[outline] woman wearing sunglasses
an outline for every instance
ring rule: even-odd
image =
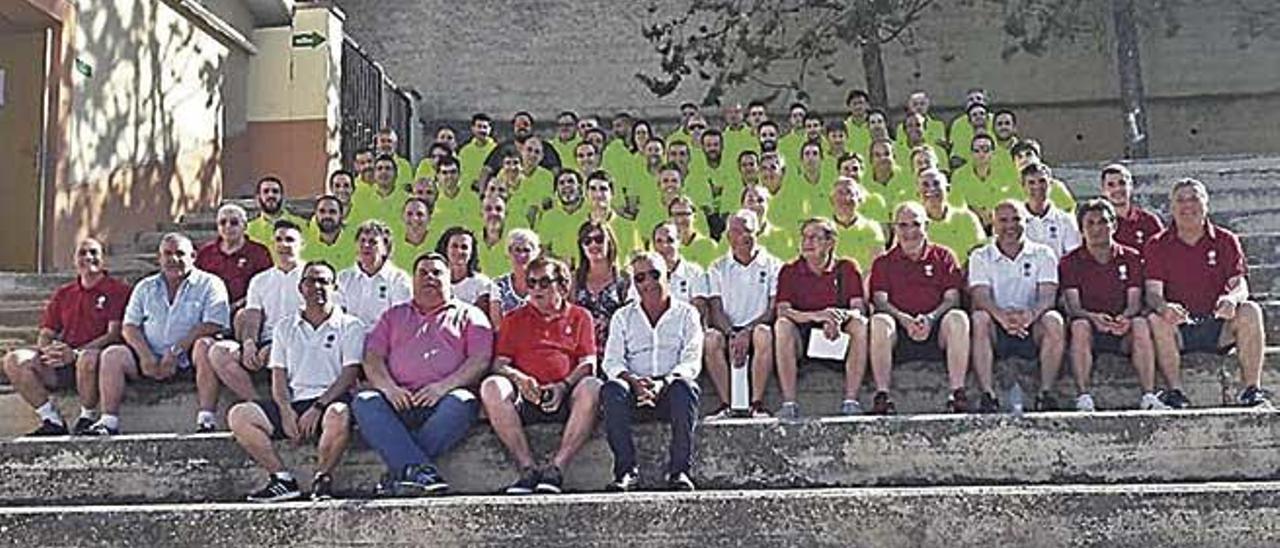
[[[617,267],[617,243],[612,229],[607,226],[588,221],[578,229],[579,257],[574,277],[573,301],[590,312],[593,320],[597,353],[602,355],[608,334],[609,321],[615,311],[626,303],[631,281]]]

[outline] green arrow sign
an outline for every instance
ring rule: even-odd
[[[292,46],[296,48],[309,48],[314,49],[326,41],[325,37],[316,31],[305,32],[307,33],[294,34],[292,37]]]

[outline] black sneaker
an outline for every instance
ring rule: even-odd
[[[89,431],[95,423],[95,419],[91,419],[87,417],[80,416],[74,424],[71,430],[71,435],[87,435]]]
[[[538,486],[541,476],[536,467],[530,467],[523,470],[520,478],[510,486],[505,489],[505,494],[512,495],[525,495],[532,494]]]
[[[631,470],[615,478],[614,481],[606,486],[606,490],[612,492],[628,492],[637,488],[639,484],[640,480],[637,470]]]
[[[895,407],[894,403],[887,392],[879,391],[875,393],[871,410],[868,414],[877,415],[891,415],[895,413]]]
[[[42,419],[41,424],[38,428],[29,433],[28,436],[38,437],[41,436],[57,436],[68,435],[68,431],[64,424],[46,419]]]
[[[393,497],[397,495],[395,478],[388,472],[384,472],[377,483],[375,484],[373,492],[375,497]]]
[[[688,474],[684,472],[668,475],[667,482],[668,489],[675,491],[694,491],[696,488],[694,483],[688,475]]]
[[[962,387],[953,391],[948,398],[947,406],[947,410],[952,413],[968,413],[970,410],[970,405],[965,391]]]
[[[997,397],[993,394],[985,391],[981,396],[978,408],[978,413],[989,414],[999,413],[999,402]]]
[[[1238,402],[1242,405],[1248,407],[1267,405],[1270,403],[1264,391],[1256,386],[1247,386],[1238,396]]]
[[[100,423],[94,423],[84,434],[88,436],[113,436],[121,434],[118,428],[112,428]]]
[[[196,429],[196,433],[212,433],[216,431],[216,425],[212,423],[198,423]]]
[[[1056,411],[1060,410],[1059,404],[1052,392],[1046,391],[1041,391],[1037,396],[1035,409],[1038,411]]]
[[[562,472],[557,466],[550,466],[541,472],[541,473],[535,489],[536,493],[549,494],[558,494],[562,493]]]
[[[403,478],[396,483],[396,493],[405,496],[418,496],[442,494],[449,490],[449,485],[434,467],[427,465],[407,465]]]
[[[303,495],[299,488],[296,479],[284,480],[272,475],[267,485],[258,491],[248,495],[247,499],[251,502],[269,503],[295,500],[301,498]]]
[[[333,498],[333,480],[330,474],[324,473],[319,473],[314,476],[312,487],[312,491],[310,497],[312,501],[318,501],[329,500]]]
[[[1180,389],[1169,389],[1171,390],[1162,391],[1158,396],[1161,402],[1173,409],[1184,409],[1190,406],[1189,400]]]

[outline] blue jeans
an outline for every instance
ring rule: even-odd
[[[668,474],[687,473],[691,468],[694,431],[698,416],[698,403],[700,390],[696,382],[688,379],[672,379],[659,394],[656,406],[652,408],[636,408],[635,398],[630,389],[623,381],[615,380],[605,383],[601,391],[607,439],[614,458],[613,471],[615,478],[637,467],[632,431],[632,425],[635,420],[662,420],[668,422],[671,428],[671,440],[669,450]]]
[[[393,477],[399,478],[408,465],[434,465],[438,458],[461,441],[476,418],[479,404],[474,394],[466,389],[456,389],[441,399],[432,407],[414,407],[399,413],[379,390],[366,390],[358,393],[351,405],[361,436],[366,443],[378,453]]]

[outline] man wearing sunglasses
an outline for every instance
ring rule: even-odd
[[[246,211],[237,204],[226,204],[219,208],[216,217],[218,235],[216,239],[201,246],[196,255],[196,268],[212,273],[223,281],[226,286],[233,310],[239,310],[243,305],[249,283],[254,276],[272,266],[273,258],[270,250],[263,244],[246,237]]]
[[[568,302],[570,275],[568,265],[557,259],[538,257],[526,267],[529,301],[502,318],[492,374],[482,383],[480,391],[486,414],[496,434],[511,454],[520,470],[520,478],[506,490],[506,494],[561,493],[562,472],[590,436],[594,427],[601,383],[594,375],[596,348],[591,315],[585,308]],[[538,467],[523,430],[523,424],[565,423],[561,446],[546,467]]]
[[[666,483],[669,489],[689,491],[696,488],[689,476],[700,390],[696,381],[701,368],[703,336],[698,312],[691,304],[672,298],[665,260],[655,252],[637,252],[630,260],[632,279],[639,297],[616,311],[611,319],[602,368],[609,379],[601,390],[607,439],[614,458],[614,481],[605,488],[612,491],[631,491],[640,484],[631,426],[635,420],[663,420],[671,425],[671,438]]]

